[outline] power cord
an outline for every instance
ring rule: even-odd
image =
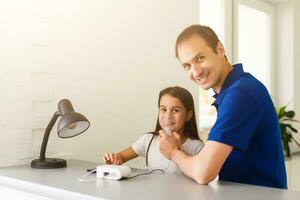
[[[120,180],[131,179],[139,176],[146,175],[151,174],[151,173],[159,171],[165,173],[165,171],[161,169],[155,169],[153,170],[152,170],[145,172],[137,174],[133,176],[128,177],[124,177]],[[82,175],[84,176],[79,177],[78,180],[80,182],[85,182],[90,181],[96,179],[94,178],[85,178],[91,174],[96,172],[97,170],[98,169],[94,169],[88,172],[89,173]]]
[[[79,177],[78,180],[80,182],[85,182],[89,181],[94,180],[94,178],[92,179],[87,179],[86,177],[93,173],[94,173],[98,170],[96,169],[94,169],[88,172],[89,173],[82,175],[84,176]]]
[[[150,171],[137,174],[133,176],[128,177],[124,177],[121,179],[129,179],[137,177],[143,175],[147,175],[152,173],[158,171],[165,173],[165,171],[161,169],[153,169],[155,170],[150,170]]]

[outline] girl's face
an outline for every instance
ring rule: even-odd
[[[176,131],[180,134],[182,134],[185,126],[185,122],[189,121],[193,114],[192,111],[187,111],[181,101],[177,98],[167,94],[166,94],[161,97],[161,98],[159,106],[159,123],[162,128],[166,131],[166,129],[170,129],[172,131]]]

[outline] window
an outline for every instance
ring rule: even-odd
[[[234,0],[230,1],[218,0],[199,0],[199,20],[200,24],[208,25],[214,30],[225,47],[227,57],[230,63],[234,64],[239,62],[243,63],[244,70],[252,74],[266,86],[271,94],[273,94],[272,83],[272,77],[273,51],[273,18],[274,8],[270,5],[259,0]],[[211,104],[214,100],[212,90],[205,91],[200,88],[199,91],[199,128],[211,128],[216,120],[216,110]]]
[[[271,82],[272,84],[272,73],[271,69],[272,61],[272,37],[273,39],[272,30],[273,8],[269,5],[261,1],[255,0],[234,0],[234,40],[233,38],[234,45],[234,63],[243,62],[244,70],[251,73],[267,87],[270,93],[272,93]]]

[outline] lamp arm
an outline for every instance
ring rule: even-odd
[[[53,114],[52,118],[49,123],[45,131],[42,144],[40,154],[40,158],[39,158],[40,160],[45,159],[45,154],[48,141],[49,135],[56,121],[60,115],[58,111],[57,111]]]

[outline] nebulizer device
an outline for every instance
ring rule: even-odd
[[[164,132],[169,135],[172,135],[172,131],[174,131],[174,127],[172,126],[166,126],[164,127],[163,128]]]
[[[101,165],[97,166],[97,178],[106,179],[114,180],[118,180],[129,177],[130,173],[131,175],[131,171],[130,167],[123,165]]]

